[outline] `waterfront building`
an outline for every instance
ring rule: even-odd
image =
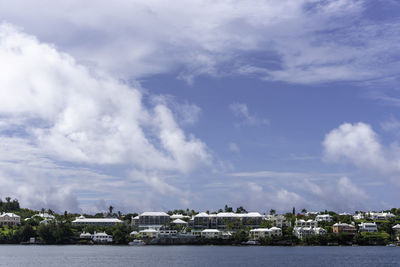
[[[91,233],[83,232],[80,234],[80,238],[83,239],[92,239],[92,234]]]
[[[259,212],[241,213],[223,212],[216,214],[209,214],[202,212],[193,217],[193,229],[213,229],[224,230],[233,230],[238,229],[244,226],[248,227],[253,228],[259,227],[262,221],[263,217]]]
[[[320,227],[294,227],[293,232],[293,233],[297,238],[302,239],[303,239],[309,236],[320,235],[326,234],[326,230]]]
[[[400,234],[400,224],[398,224],[394,226],[391,228],[398,234]]]
[[[139,230],[152,229],[158,230],[162,227],[170,224],[170,217],[167,213],[163,212],[143,212],[143,213],[139,215],[139,225],[138,223]]]
[[[371,223],[372,222],[363,222],[359,224],[359,231],[362,232],[378,232],[377,226],[375,222]]]
[[[73,221],[72,222],[73,225],[80,225],[84,226],[86,225],[105,226],[111,226],[116,225],[120,223],[122,223],[124,222],[120,220],[115,218],[87,218],[83,216],[79,216]]]
[[[320,214],[321,215],[317,215],[315,218],[316,221],[319,222],[332,222],[333,218],[331,215],[327,214]]]
[[[149,238],[153,238],[158,237],[159,233],[159,231],[154,229],[145,229],[140,231],[139,230],[139,234],[141,234],[141,236]]]
[[[92,240],[97,243],[109,243],[113,242],[112,235],[109,235],[104,232],[103,233],[99,233],[95,232],[92,236]]]
[[[273,228],[258,228],[250,230],[250,237],[255,240],[257,240],[261,238],[272,237],[280,236],[282,235],[282,231],[280,228],[276,227],[271,227]]]
[[[250,238],[256,240],[268,237],[272,236],[271,235],[271,230],[267,228],[258,228],[250,230]]]
[[[339,234],[343,233],[354,234],[357,232],[356,227],[352,224],[343,223],[339,222],[340,223],[335,223],[332,227],[333,233]]]
[[[173,237],[177,237],[178,233],[178,231],[174,230],[160,230],[158,236],[161,237],[169,237],[169,238]]]
[[[206,238],[217,238],[222,236],[222,235],[221,231],[220,231],[216,229],[206,229],[202,231],[201,232],[201,237]]]
[[[17,215],[13,213],[1,213],[0,216],[0,225],[11,225],[9,226],[15,225],[19,225],[20,223],[20,216]]]

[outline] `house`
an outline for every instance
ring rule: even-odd
[[[323,235],[326,234],[326,230],[324,228],[318,227],[294,227],[293,233],[297,238],[302,239],[303,239],[309,236],[319,235]]]
[[[112,236],[105,233],[106,232],[100,233],[95,232],[92,236],[92,240],[97,243],[109,243],[113,242]]]
[[[124,222],[120,220],[115,218],[86,218],[83,216],[79,216],[73,221],[72,222],[73,225],[80,225],[84,226],[86,225],[105,226],[111,226],[116,225],[120,223],[122,223]]]
[[[276,227],[271,227],[273,228],[258,228],[250,230],[250,237],[255,240],[257,240],[261,238],[265,238],[269,237],[280,236],[282,235],[282,231],[280,228]]]
[[[366,222],[364,223],[364,222],[359,224],[359,231],[362,232],[378,232],[377,226],[375,222],[371,223],[372,222]]]
[[[306,221],[302,219],[298,220],[297,218],[295,222],[295,227],[309,227],[313,228],[317,227],[318,223],[317,221],[313,220],[310,219]]]
[[[333,218],[331,215],[327,214],[320,214],[321,215],[317,215],[315,218],[316,221],[319,222],[332,222]]]
[[[250,238],[256,240],[264,238],[271,237],[271,230],[267,228],[256,228],[258,229],[254,229],[250,230]]]
[[[83,232],[80,234],[80,238],[83,239],[92,239],[92,234],[91,233]]]
[[[368,211],[367,216],[374,220],[388,220],[395,217],[395,215],[389,212],[369,212]]]
[[[355,234],[357,232],[356,227],[352,224],[343,223],[339,222],[340,223],[335,223],[332,227],[333,233],[338,234],[346,233],[351,234]]]
[[[17,215],[13,213],[1,213],[0,216],[0,225],[10,225],[8,226],[19,225],[20,223],[20,216]]]
[[[400,224],[398,224],[392,227],[392,228],[395,232],[396,234],[400,234]]]
[[[169,237],[169,238],[173,237],[177,237],[178,233],[178,231],[174,230],[159,230],[159,235],[157,236],[162,237]]]
[[[291,221],[286,219],[287,218],[283,215],[266,215],[264,219],[273,223],[273,225],[280,228],[285,227],[290,227],[291,225]]]
[[[145,229],[140,231],[139,230],[139,235],[140,233],[142,237],[147,238],[154,238],[158,237],[159,233],[159,231],[155,229]]]
[[[151,229],[155,229],[158,230],[162,227],[170,224],[170,217],[167,213],[163,212],[143,212],[143,213],[139,215],[139,222],[138,227],[139,225],[139,230]]]
[[[201,237],[206,238],[217,238],[222,236],[222,232],[216,229],[206,229],[202,231],[201,232]]]

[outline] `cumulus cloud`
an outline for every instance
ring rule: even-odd
[[[1,24],[0,29],[0,105],[0,160],[20,162],[34,158],[33,163],[40,165],[39,159],[50,162],[52,168],[59,168],[62,161],[74,164],[82,164],[89,167],[104,165],[179,173],[189,173],[200,166],[211,166],[211,156],[206,145],[192,134],[186,134],[177,121],[173,112],[166,103],[147,101],[141,91],[102,72],[90,70],[79,64],[70,56],[57,50],[52,46],[38,41],[35,37],[26,34],[7,24]],[[33,197],[47,196],[42,202],[36,202],[32,199],[25,199],[31,203],[46,203],[50,201],[61,202],[54,197],[58,195],[67,201],[72,201],[72,191],[66,188],[31,192],[29,187],[19,188]],[[28,153],[20,158],[22,149]],[[26,176],[26,183],[30,183],[30,178]],[[168,184],[161,184],[164,188],[168,188]],[[10,142],[16,146],[10,148]],[[148,180],[153,184],[158,181]],[[18,146],[20,150],[14,150]]]
[[[238,125],[238,126],[243,125],[255,126],[260,125],[267,125],[269,124],[269,120],[261,118],[258,118],[257,116],[250,114],[248,109],[247,104],[241,103],[232,103],[229,107],[232,113],[242,121]]]
[[[38,1],[9,0],[0,2],[0,16],[10,22],[24,27],[28,32],[38,36],[42,39],[56,44],[86,64],[106,69],[124,77],[141,77],[162,73],[173,73],[185,80],[192,81],[196,76],[205,74],[215,76],[238,73],[260,77],[264,79],[300,83],[312,83],[332,81],[361,81],[398,75],[398,50],[400,25],[396,19],[383,24],[364,17],[366,11],[375,7],[370,5],[364,0],[301,0],[297,1],[285,0],[227,1],[179,0],[168,3],[159,0],[111,1],[58,1],[44,0]],[[398,6],[385,1],[386,5]],[[38,5],[47,7],[38,9]],[[185,12],[180,11],[184,5]]]
[[[389,148],[382,145],[377,135],[370,125],[361,122],[355,124],[345,123],[341,125],[327,134],[323,142],[325,157],[326,160],[330,161],[349,162],[363,169],[371,169],[379,171],[383,173],[400,172],[400,151],[396,143],[392,144]]]

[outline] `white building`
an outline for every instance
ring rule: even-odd
[[[363,222],[359,224],[359,231],[362,232],[376,232],[378,231],[377,226],[375,222]]]
[[[251,227],[259,227],[262,221],[263,217],[260,213],[256,212],[243,213],[223,212],[216,214],[209,214],[202,212],[193,217],[193,229],[212,229],[227,230],[229,227],[238,229],[239,225]]]
[[[265,215],[265,220],[270,221],[274,224],[273,225],[280,228],[285,227],[290,227],[291,225],[291,221],[286,219],[287,218],[283,215]]]
[[[92,236],[92,240],[97,243],[109,243],[113,242],[112,236],[105,233],[106,232],[100,233],[95,232]]]
[[[394,226],[391,228],[398,234],[400,234],[400,224],[398,224]]]
[[[318,222],[314,220],[309,219],[309,220],[306,221],[302,219],[298,220],[296,219],[295,223],[295,227],[310,227],[314,228],[318,226]]]
[[[80,238],[83,239],[92,239],[92,234],[91,233],[83,232],[80,234]]]
[[[331,215],[327,214],[319,214],[321,215],[317,215],[315,219],[318,222],[332,222],[333,218]]]
[[[20,223],[20,216],[17,215],[13,213],[1,213],[0,216],[0,225],[19,225]]]
[[[154,238],[158,237],[159,233],[159,231],[155,229],[146,229],[139,231],[139,233],[142,237],[147,238]]]
[[[201,237],[206,238],[217,238],[222,236],[222,235],[221,231],[220,231],[216,229],[206,229],[201,232]]]
[[[368,211],[367,216],[374,220],[388,220],[395,217],[395,215],[389,212],[369,212]]]
[[[120,220],[115,218],[86,218],[83,216],[79,216],[81,217],[78,217],[73,221],[72,222],[73,225],[80,225],[84,226],[86,225],[105,226],[111,226],[116,225],[120,223],[122,223],[124,222]]]
[[[259,228],[250,230],[250,237],[255,240],[257,240],[261,238],[273,237],[280,236],[282,235],[282,231],[280,228],[276,227],[271,227],[273,228]]]
[[[139,230],[151,229],[155,229],[158,230],[162,227],[170,224],[170,217],[167,213],[163,212],[143,212],[143,213],[139,215]]]
[[[178,235],[178,231],[174,230],[160,230],[159,233],[159,235],[157,236],[162,237],[176,237]]]
[[[320,235],[326,234],[326,233],[325,229],[318,227],[294,227],[293,233],[297,238],[302,239],[303,239],[309,236]]]

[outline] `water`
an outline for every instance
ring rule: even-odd
[[[0,266],[11,266],[15,267],[24,266],[54,266],[58,267],[85,266],[164,266],[216,266],[221,267],[230,266],[400,266],[400,247],[267,247],[243,247],[221,246],[153,246],[134,247],[122,246],[36,246],[0,245]]]

